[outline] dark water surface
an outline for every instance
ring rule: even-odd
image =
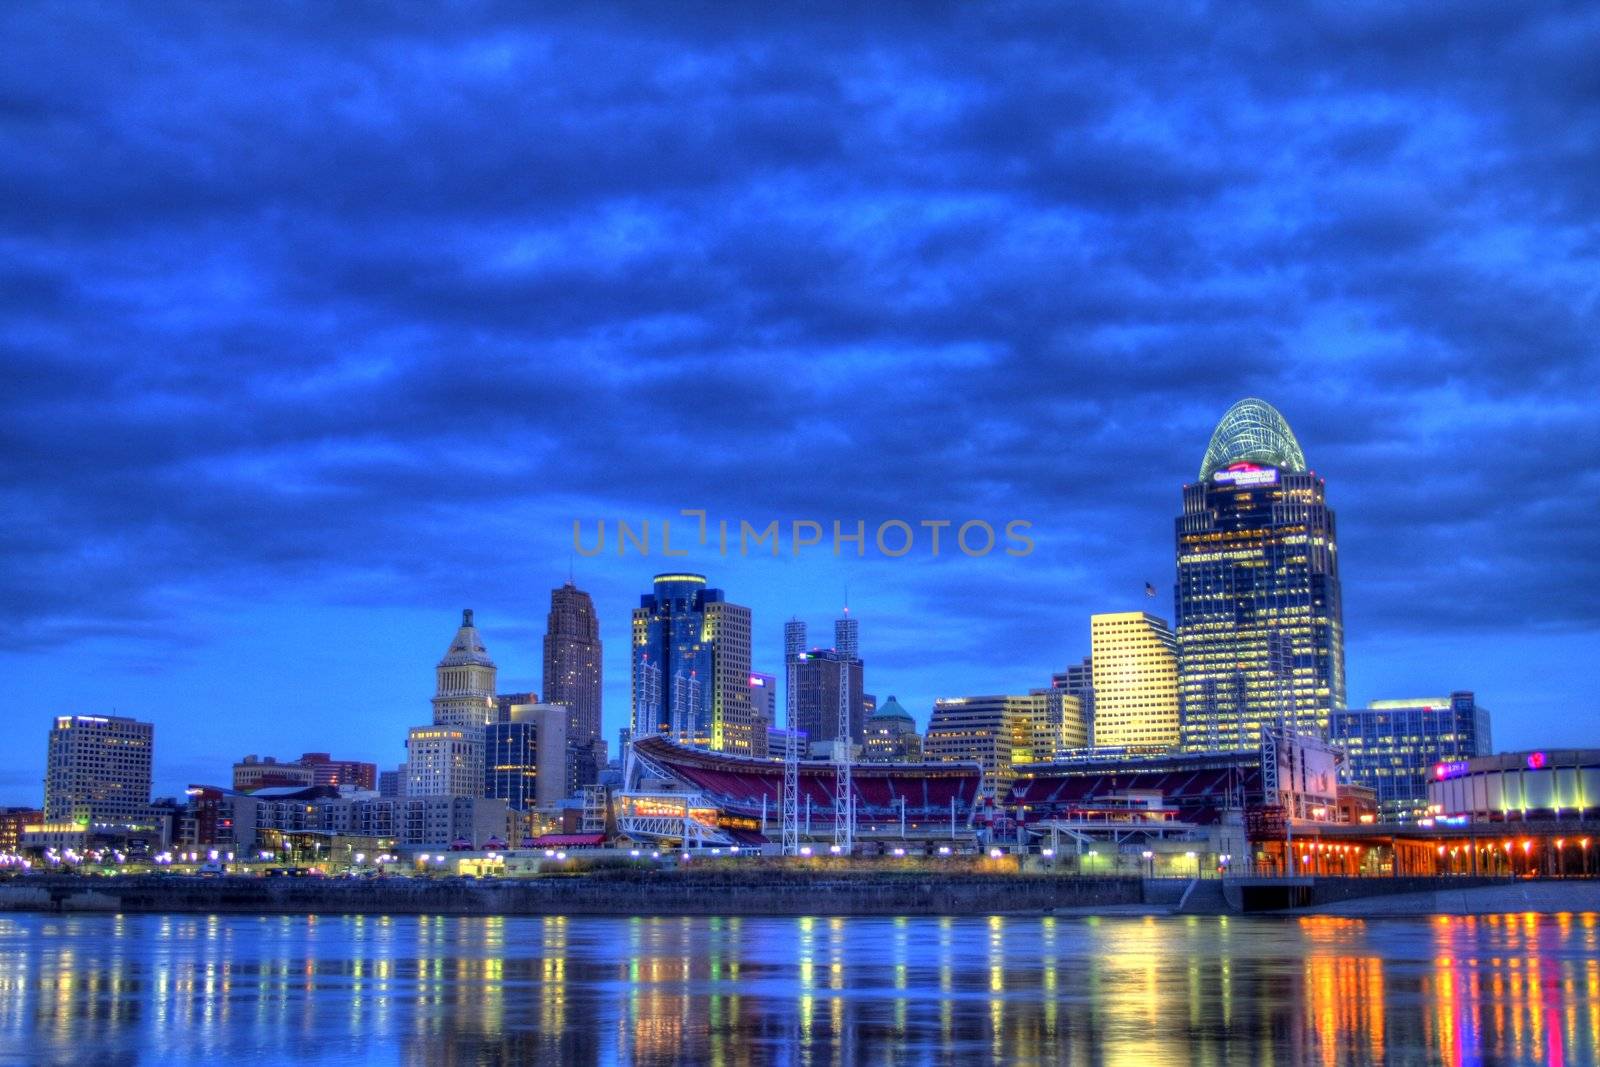
[[[874,919],[123,916],[0,915],[0,1063],[372,1063],[447,1064],[1020,1062],[1046,1060],[1115,1064],[1212,1063],[1600,1063],[1600,920],[1587,915],[1393,920],[1031,917]]]

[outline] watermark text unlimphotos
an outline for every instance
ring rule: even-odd
[[[866,556],[870,550],[883,557],[898,558],[916,552],[933,556],[957,552],[969,557],[982,557],[998,551],[1013,557],[1026,557],[1034,551],[1030,520],[1014,519],[997,524],[978,518],[958,522],[950,519],[884,520],[870,528],[865,520],[770,520],[760,525],[744,519],[710,519],[705,509],[681,509],[680,516],[688,521],[573,520],[573,549],[579,556],[592,557],[604,554],[674,557],[687,556],[691,545],[723,555],[751,556],[829,552],[835,556]]]

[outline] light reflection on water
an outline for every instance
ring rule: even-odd
[[[1405,920],[1031,917],[862,919],[134,916],[0,916],[0,1063],[357,1062],[414,1064],[676,1062],[765,1063],[1013,1062],[1048,1058],[1116,1064],[1207,1063],[1527,1062],[1585,1064],[1600,1060],[1600,924],[1589,914]]]

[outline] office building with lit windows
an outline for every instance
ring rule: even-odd
[[[1165,620],[1145,612],[1098,613],[1091,617],[1091,652],[1095,716],[1093,731],[1096,746],[1161,751],[1174,747],[1179,740],[1178,660],[1176,638]]]
[[[728,602],[721,589],[708,588],[702,574],[670,573],[654,576],[652,593],[644,594],[632,617],[632,721],[635,736],[661,733],[682,744],[745,756],[761,754],[760,742],[755,738],[749,679],[751,672],[751,609]]]
[[[895,763],[918,762],[922,760],[922,740],[913,717],[891,694],[882,707],[877,709],[864,720],[862,759],[865,763]]]
[[[408,731],[405,796],[479,796],[483,783],[483,729],[441,726],[417,726]]]
[[[1093,727],[1095,710],[1093,681],[1092,656],[1086,656],[1081,663],[1070,666],[1064,671],[1052,674],[1051,687],[1063,691],[1077,699],[1081,721],[1086,735],[1080,743],[1067,747],[1080,747],[1093,744]]]
[[[44,805],[44,822],[57,825],[71,823],[114,824],[144,823],[150,816],[154,724],[120,716],[73,715],[56,717],[48,737]]]
[[[1057,754],[1086,748],[1089,744],[1090,722],[1084,713],[1085,701],[1092,707],[1092,691],[1085,697],[1081,690],[1073,691],[1062,684],[1062,674],[1052,675],[1052,686],[1029,689],[1030,695],[1045,699],[1054,748]]]
[[[1271,405],[1252,397],[1233,404],[1216,428],[1195,481],[1183,488],[1183,512],[1176,522],[1176,608],[1182,746],[1190,751],[1248,748],[1259,744],[1262,728],[1279,724],[1296,731],[1326,734],[1331,714],[1345,703],[1344,642],[1335,517],[1327,503],[1324,480],[1310,469],[1289,425]],[[1096,700],[1103,693],[1096,669]]]
[[[493,724],[484,730],[484,756],[485,776],[481,796],[505,800],[510,811],[524,812],[538,808],[553,809],[564,798],[576,792],[580,781],[579,748],[569,744],[570,709],[565,705],[537,703],[512,705],[506,721]]]
[[[863,687],[863,665],[859,659],[850,658],[837,649],[812,649],[798,655],[794,664],[796,684],[796,724],[812,746],[825,746],[838,738],[841,685],[845,689],[852,744],[862,744],[866,716]],[[823,749],[813,748],[812,755],[824,756]]]
[[[32,825],[38,825],[43,822],[44,814],[41,809],[14,806],[0,809],[0,854],[14,854],[19,852],[23,839],[24,827]]]
[[[997,695],[937,699],[923,742],[923,761],[978,763],[983,769],[983,796],[992,799],[1005,796],[1013,778],[1013,765],[1049,762],[1057,757],[1057,735],[1051,719],[1050,697],[1040,693],[1021,695]]]
[[[432,699],[433,725],[413,727],[408,733],[404,788],[406,797],[443,796],[476,797],[482,795],[484,780],[484,729],[501,718],[496,691],[497,669],[476,629],[472,609],[465,609],[460,626],[436,668],[436,692]]]
[[[1383,822],[1410,821],[1428,814],[1428,787],[1438,765],[1489,755],[1493,752],[1489,710],[1477,704],[1472,691],[1456,691],[1448,697],[1373,701],[1367,708],[1334,710],[1330,725],[1330,740],[1344,752],[1341,779],[1374,790]]]
[[[778,724],[777,697],[777,680],[774,675],[753,671],[748,679],[752,713],[753,732],[757,739],[758,754],[766,752],[766,739],[771,729]]]

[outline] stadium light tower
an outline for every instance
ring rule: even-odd
[[[851,743],[850,660],[841,656],[839,663],[838,710],[838,724],[835,741],[835,819],[834,842],[842,854],[849,855],[853,847],[854,809],[852,790]]]
[[[799,757],[797,711],[797,664],[806,644],[806,629],[804,621],[791,619],[785,626],[786,712],[784,779],[782,803],[782,853],[787,856],[799,855],[799,814],[798,795]]]

